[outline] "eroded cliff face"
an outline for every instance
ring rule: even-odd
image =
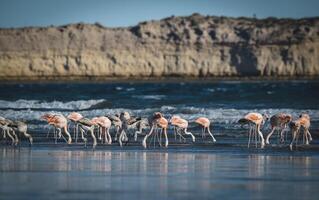
[[[266,19],[260,20],[245,18],[232,18],[203,16],[196,14],[188,17],[172,17],[157,21],[143,22],[134,27],[122,28],[106,28],[98,24],[91,25],[87,24],[75,24],[57,27],[37,28],[0,29],[0,79],[20,78],[31,79],[50,77],[82,77],[87,76],[110,77],[151,77],[174,76],[194,77],[225,76],[274,76],[319,75],[319,18],[312,18],[295,20],[287,19]]]

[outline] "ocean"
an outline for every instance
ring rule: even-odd
[[[0,83],[0,116],[10,119],[25,121],[28,125],[28,132],[34,136],[34,145],[30,148],[25,138],[20,146],[14,147],[0,137],[0,199],[146,199],[221,199],[317,199],[319,182],[319,132],[319,80],[289,80],[222,81],[153,81],[62,83]],[[89,118],[97,116],[112,115],[125,111],[136,117],[148,117],[155,112],[162,112],[167,119],[174,115],[178,115],[189,121],[189,130],[197,137],[194,144],[189,137],[185,143],[173,138],[173,128],[169,127],[169,145],[167,149],[151,144],[148,149],[143,149],[141,145],[142,135],[137,142],[130,140],[127,146],[119,147],[117,143],[111,145],[99,144],[94,151],[90,147],[84,148],[83,143],[68,145],[61,139],[56,145],[52,136],[46,137],[49,127],[39,116],[49,112],[60,113],[65,115],[75,111]],[[288,133],[286,144],[279,144],[275,133],[271,140],[271,144],[262,149],[253,147],[247,148],[248,128],[236,122],[248,112],[258,112],[272,115],[281,112],[290,113],[295,119],[303,112],[311,116],[311,132],[314,139],[309,146],[301,145],[293,151],[289,151],[288,142],[291,137]],[[212,121],[211,129],[218,142],[214,143],[208,139],[201,139],[201,128],[193,122],[199,116],[205,116]],[[270,124],[266,122],[262,129],[265,137],[270,131]]]

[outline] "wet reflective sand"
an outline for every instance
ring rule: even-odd
[[[292,153],[252,152],[248,151],[240,152],[221,152],[172,150],[144,151],[139,149],[121,150],[100,150],[96,151],[52,148],[24,148],[0,147],[0,199],[196,199],[284,199],[319,199],[319,157],[314,153]]]

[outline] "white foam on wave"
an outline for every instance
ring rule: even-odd
[[[111,109],[99,109],[79,111],[83,116],[90,118],[97,116],[101,116],[118,114],[124,111],[128,111],[131,115],[143,117],[150,117],[153,113],[158,111],[163,113],[166,118],[169,118],[173,115],[178,115],[186,119],[191,122],[195,121],[196,118],[201,117],[206,117],[210,119],[213,123],[218,123],[231,126],[236,125],[238,120],[246,114],[250,112],[254,112],[265,113],[271,116],[277,113],[281,112],[288,113],[292,114],[295,119],[302,113],[308,113],[310,116],[312,121],[319,121],[319,110],[311,109],[307,110],[291,109],[257,109],[253,110],[249,109],[216,108],[183,107],[165,106],[156,108],[136,109],[117,108]],[[6,110],[0,110],[0,116],[10,119],[15,120],[36,121],[40,121],[40,117],[44,114],[49,112],[48,111],[26,110],[21,111],[10,109]],[[72,110],[68,111],[58,112],[66,116],[72,111]]]
[[[10,101],[0,100],[0,108],[11,109],[9,108],[18,109],[52,109],[52,110],[56,109],[60,109],[77,110],[88,109],[92,106],[102,102],[104,101],[103,99],[93,100],[81,100],[65,102],[58,101],[54,101],[48,102],[37,100],[29,100],[19,99],[21,100],[14,101]]]
[[[160,100],[166,97],[165,95],[134,95],[133,97],[135,98],[149,100]]]

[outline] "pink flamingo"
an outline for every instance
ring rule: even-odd
[[[172,116],[171,120],[170,118],[170,123],[179,129],[177,131],[181,130],[181,131],[187,135],[190,135],[192,137],[192,141],[195,142],[195,137],[192,133],[187,131],[188,125],[188,124],[187,120],[181,118],[181,117],[174,115],[176,116]]]
[[[92,122],[96,124],[102,129],[101,133],[100,138],[102,141],[103,144],[102,136],[103,134],[105,141],[105,143],[112,144],[112,140],[111,136],[109,132],[109,130],[111,126],[111,122],[107,117],[103,116],[99,117],[96,117],[91,120]]]
[[[261,126],[268,118],[268,116],[267,115],[263,115],[259,113],[248,113],[248,114],[243,117],[245,118],[241,118],[238,122],[244,124],[249,124],[250,128],[249,132],[248,149],[250,144],[251,138],[251,136],[255,137],[256,146],[257,148],[257,132],[261,140],[261,148],[264,148],[265,144],[264,138],[262,133],[260,130]]]
[[[297,119],[293,121],[289,124],[291,132],[292,132],[292,140],[290,144],[290,149],[292,150],[293,143],[294,143],[296,139],[297,141],[299,136],[300,130],[302,128],[304,132],[304,136],[303,136],[306,140],[306,144],[308,145],[310,140],[311,142],[312,140],[312,139],[311,135],[309,131],[310,125],[310,116],[307,114],[301,114],[298,119]],[[308,137],[309,135],[309,139],[308,141]],[[296,140],[296,144],[297,146],[297,142]]]
[[[284,141],[284,136],[283,134],[287,127],[287,124],[292,121],[292,116],[288,114],[283,113],[279,113],[274,115],[270,118],[271,129],[272,128],[270,133],[267,135],[266,140],[266,144],[269,144],[269,140],[271,136],[275,131],[277,128],[279,132],[281,128],[281,132],[279,133],[278,131],[278,133],[280,137],[280,141]]]
[[[77,143],[78,137],[78,126],[79,126],[78,122],[79,120],[84,118],[81,114],[76,112],[73,112],[71,113],[66,117],[70,120],[75,124],[74,130],[74,134],[73,134],[75,139],[75,143]],[[83,137],[82,138],[83,140]]]
[[[205,138],[206,136],[205,134],[206,130],[206,128],[208,132],[211,137],[212,137],[214,143],[215,141],[216,143],[216,140],[210,130],[210,120],[208,118],[204,117],[200,117],[196,119],[195,122],[196,123],[200,125],[201,127],[202,125],[202,138]]]
[[[13,123],[11,120],[3,118],[4,117],[0,117],[0,127],[2,130],[3,134],[3,138],[6,138],[6,133],[9,136],[12,141],[12,145],[17,145],[18,143],[18,138],[16,134],[15,134],[13,130],[9,125]],[[13,137],[10,133],[11,130],[13,135]]]
[[[149,136],[154,132],[154,128],[158,126],[159,127],[161,128],[164,133],[165,141],[165,147],[169,146],[168,145],[168,140],[167,133],[168,123],[167,119],[164,118],[162,113],[158,112],[155,112],[152,117],[151,122],[152,126],[149,133],[145,135],[144,139],[143,140],[142,145],[144,148],[148,148],[147,147],[146,143]]]
[[[62,129],[63,129],[65,133],[68,137],[67,143],[70,144],[72,143],[72,139],[70,134],[67,129],[67,120],[63,115],[59,114],[46,114],[42,116],[41,115],[41,119],[47,120],[48,124],[52,125],[56,128],[58,129],[58,135],[60,139],[62,135]]]

